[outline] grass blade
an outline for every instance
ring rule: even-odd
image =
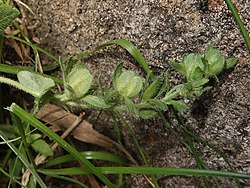
[[[250,174],[237,173],[233,172],[228,172],[209,170],[192,169],[180,168],[170,168],[150,167],[95,167],[99,170],[103,172],[103,174],[133,174],[154,175],[170,175],[191,176],[205,176],[218,177],[233,178],[250,179]],[[50,174],[51,173],[55,175],[74,175],[85,174],[89,174],[92,172],[88,170],[90,169],[84,168],[67,168],[63,169],[46,169],[38,170],[39,172],[44,173]]]
[[[97,47],[93,50],[91,51],[87,51],[78,55],[77,54],[77,58],[82,58],[100,50],[106,47],[113,45],[118,45],[127,50],[134,58],[139,64],[145,72],[149,75],[153,77],[153,73],[150,68],[144,57],[143,57],[139,51],[130,41],[123,39],[119,39],[115,40],[109,41]]]
[[[245,27],[243,22],[238,13],[237,10],[233,4],[231,0],[225,0],[225,1],[233,16],[240,29],[240,30],[245,41],[248,49],[250,53],[250,38],[248,32]]]
[[[13,102],[9,109],[12,112],[22,119],[24,121],[28,123],[39,130],[40,131],[56,142],[63,148],[67,151],[78,160],[84,164],[88,168],[89,172],[93,173],[94,174],[105,184],[110,187],[114,187],[112,183],[106,178],[100,170],[101,169],[96,168],[93,164],[86,159],[87,158],[82,157],[81,153],[79,152],[75,149],[69,144],[64,140],[56,134],[50,129],[46,126],[44,125],[38,120],[20,107],[14,103]]]
[[[16,148],[14,144],[10,143],[11,142],[6,142],[8,141],[8,139],[7,139],[2,131],[0,131],[0,136],[7,144],[10,148],[17,156],[22,162],[30,171],[33,175],[34,177],[42,188],[47,188],[46,184],[43,181],[40,176],[39,176],[34,168],[28,161],[20,151]]]
[[[63,176],[54,175],[52,174],[48,174],[44,173],[44,174],[54,178],[61,179],[72,183],[80,186],[84,188],[88,188],[88,186],[79,181],[75,180],[75,179]]]
[[[109,161],[115,163],[121,164],[125,164],[126,160],[125,162],[124,158],[108,153],[104,152],[91,151],[88,151],[84,152],[80,152],[82,156],[83,157],[90,160],[102,160]],[[42,168],[46,168],[57,165],[68,162],[73,162],[71,161],[77,160],[71,155],[64,155],[50,160],[45,163]]]
[[[36,45],[31,43],[32,42],[28,42],[15,36],[11,35],[6,35],[9,37],[13,39],[23,43],[33,48],[34,49],[35,49],[41,52],[50,58],[58,63],[59,63],[59,58],[56,57],[45,50],[37,46]]]
[[[6,172],[5,172],[3,168],[0,167],[0,172],[10,179],[11,179],[15,182],[21,186],[22,186],[22,183],[17,180],[15,180],[17,179],[13,177]]]
[[[62,79],[52,76],[45,74],[43,74],[33,71],[33,68],[29,67],[13,66],[8,65],[4,64],[0,64],[0,72],[2,72],[10,74],[16,74],[21,71],[29,71],[36,74],[46,77],[50,78],[56,82],[56,83],[61,84],[62,84]]]

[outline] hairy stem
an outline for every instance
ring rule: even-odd
[[[0,83],[4,83],[15,87],[26,92],[27,93],[28,93],[35,97],[40,97],[40,93],[30,89],[30,88],[27,87],[23,85],[16,81],[12,80],[8,78],[2,77],[0,77]]]

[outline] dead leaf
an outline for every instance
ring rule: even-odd
[[[9,39],[8,42],[11,47],[13,47],[16,52],[21,59],[24,60],[24,59],[21,48],[19,46],[15,40],[11,39]]]
[[[106,148],[113,151],[117,149],[121,150],[127,157],[130,161],[136,164],[135,160],[133,158],[124,147],[120,144],[107,137],[93,129],[92,125],[88,122],[84,120],[82,120],[82,122],[72,131],[72,135],[77,139],[84,142],[93,144],[105,147]],[[63,131],[70,127],[76,120],[77,116],[73,114],[68,112],[61,108],[55,105],[51,104],[46,104],[37,115],[37,119],[38,118],[42,120],[51,125],[52,125],[51,129],[55,132],[59,131]]]

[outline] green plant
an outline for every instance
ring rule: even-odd
[[[159,111],[165,111],[173,107],[177,111],[186,109],[188,105],[183,99],[191,101],[200,95],[209,88],[208,84],[210,78],[214,77],[226,68],[231,68],[237,62],[237,58],[226,58],[215,48],[208,46],[203,55],[196,53],[188,54],[183,57],[180,63],[175,62],[171,62],[172,66],[185,77],[185,82],[171,88],[167,78],[167,73],[156,77],[149,71],[147,79],[139,77],[133,72],[129,70],[123,70],[122,64],[118,64],[114,72],[112,81],[113,85],[109,88],[102,88],[93,85],[93,76],[90,72],[79,60],[72,58],[67,59],[64,63],[60,61],[61,69],[63,73],[63,85],[64,89],[59,93],[54,89],[55,83],[53,79],[40,75],[36,73],[24,70],[17,71],[18,82],[4,77],[0,77],[0,82],[8,84],[24,91],[30,94],[35,98],[34,109],[33,113],[38,112],[41,106],[49,102],[56,103],[63,106],[72,106],[82,108],[100,109],[117,113],[122,122],[125,123],[119,115],[120,111],[129,111],[134,117],[146,119],[155,117]],[[46,143],[39,139],[40,135],[34,134],[30,134],[31,141],[24,136],[24,130],[22,135],[24,145],[30,144],[37,152],[52,156],[51,150],[47,149],[42,151],[41,145]],[[23,116],[19,108],[18,109],[13,104],[9,110],[15,114],[24,121],[33,125],[35,123],[23,118],[29,114]],[[39,125],[38,129],[48,134],[48,131],[43,131],[42,125]],[[147,160],[142,150],[141,153],[147,165]],[[100,173],[100,177],[105,183],[109,184]],[[85,166],[89,162],[84,161]],[[134,141],[137,142],[135,137],[133,136]],[[137,143],[137,148],[141,147]],[[64,146],[62,142],[60,146]]]
[[[135,118],[153,118],[157,113],[157,109],[164,111],[168,110],[168,106],[172,106],[177,110],[181,110],[186,109],[188,105],[183,99],[193,100],[205,91],[210,88],[208,84],[210,77],[216,77],[223,70],[232,67],[237,62],[237,58],[225,58],[220,51],[208,45],[203,55],[197,53],[187,54],[182,58],[181,63],[171,62],[172,66],[185,77],[186,82],[170,88],[166,74],[158,76],[154,80],[146,79],[136,76],[134,72],[128,70],[122,71],[122,65],[118,65],[114,72],[113,81],[113,86],[110,88],[102,88],[103,92],[98,91],[98,87],[92,86],[93,76],[87,68],[79,61],[75,64],[71,58],[61,64],[63,75],[63,82],[64,90],[58,93],[52,88],[56,85],[52,79],[27,71],[21,71],[17,73],[18,82],[4,77],[0,77],[0,82],[8,84],[24,91],[35,97],[35,109],[34,113],[36,113],[42,105],[51,102],[82,108],[93,108],[118,111],[123,110],[128,110]],[[132,100],[136,97],[140,99],[136,103]]]
[[[12,6],[5,3],[1,0],[0,1],[0,13],[1,11],[0,18],[0,35],[4,34],[4,31],[19,14],[19,11],[15,8]]]
[[[34,99],[33,116],[14,103],[8,109],[12,116],[12,124],[0,129],[0,136],[3,140],[2,144],[7,144],[10,149],[6,153],[0,168],[0,179],[3,174],[10,179],[9,186],[17,184],[24,185],[15,177],[20,176],[22,167],[28,169],[32,174],[28,187],[36,187],[37,182],[42,188],[46,186],[39,174],[43,174],[68,181],[87,188],[87,185],[67,176],[69,175],[94,174],[106,185],[110,187],[120,187],[122,183],[122,174],[134,174],[153,175],[151,184],[155,187],[159,187],[155,175],[186,175],[195,177],[199,176],[203,177],[205,187],[211,187],[207,177],[213,177],[212,181],[219,187],[218,176],[240,179],[250,179],[248,174],[236,173],[223,153],[218,149],[189,131],[179,117],[178,112],[187,109],[190,103],[210,88],[209,81],[214,78],[218,80],[217,76],[225,69],[233,67],[237,63],[237,58],[225,58],[220,51],[210,46],[206,48],[204,54],[194,53],[184,55],[181,62],[170,62],[171,66],[185,78],[184,82],[174,86],[169,85],[167,71],[161,75],[155,76],[142,55],[129,41],[121,39],[108,42],[92,50],[67,59],[63,61],[31,43],[27,38],[23,40],[13,36],[8,36],[14,39],[31,46],[35,52],[42,52],[59,64],[63,75],[62,79],[33,71],[34,68],[27,68],[0,64],[0,72],[16,74],[18,81],[0,76],[0,83],[8,84],[32,95]],[[167,128],[178,138],[182,135],[181,141],[195,158],[198,169],[189,169],[145,167],[125,167],[126,161],[122,158],[109,153],[99,152],[79,152],[34,117],[43,105],[50,102],[64,107],[71,106],[84,109],[92,109],[103,110],[113,118],[118,140],[121,140],[119,121],[126,127],[141,155],[146,166],[150,165],[146,156],[133,132],[123,117],[120,112],[127,111],[137,119],[147,119],[154,118],[159,114]],[[113,74],[111,87],[105,89],[99,81],[99,85],[94,84],[95,79],[88,68],[80,61],[81,58],[114,44],[119,45],[128,51],[135,59],[146,73],[146,78],[137,75],[129,70],[124,70],[122,64],[118,64]],[[193,142],[198,142],[211,148],[221,156],[228,165],[231,172],[215,171],[210,170],[198,153]],[[39,153],[48,156],[53,156],[53,151],[43,138],[44,134],[70,153],[47,161],[42,165],[37,166],[34,161],[33,153]],[[87,167],[84,168],[49,169],[73,160],[78,160]],[[97,167],[90,160],[108,160],[114,164],[120,164],[124,167]],[[4,19],[0,19],[0,30],[3,35],[3,30],[15,17],[17,13],[15,9],[7,14],[7,20],[2,25]],[[181,132],[175,127],[167,116],[163,115],[162,111],[172,111],[181,128]],[[105,174],[119,174],[117,184],[111,183]],[[51,70],[59,65],[44,67],[44,70]],[[57,83],[63,88],[60,92],[54,87]],[[11,159],[12,151],[16,154],[17,158]],[[7,161],[12,164],[6,172]],[[0,1],[0,10],[4,2]],[[9,8],[14,9],[8,5]]]

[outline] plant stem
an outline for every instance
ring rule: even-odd
[[[250,53],[250,38],[248,32],[245,27],[243,22],[239,15],[237,10],[233,4],[231,0],[225,0],[225,1],[233,16],[235,20],[238,25],[244,39],[246,43],[247,47]]]
[[[149,164],[148,160],[145,154],[138,141],[136,138],[135,134],[134,133],[130,127],[122,116],[119,112],[116,112],[116,113],[118,117],[129,132],[132,137],[133,140],[141,155],[145,164],[146,165],[148,166]],[[159,186],[156,178],[153,174],[152,179],[152,181],[155,187],[158,188],[159,188]],[[150,184],[152,183],[150,182],[149,182]]]
[[[120,128],[114,114],[114,112],[111,112],[107,111],[107,113],[112,119],[114,123],[114,127],[116,134],[116,136],[119,142],[121,141],[121,133]]]
[[[11,176],[6,172],[5,172],[3,168],[0,167],[0,172],[6,176],[10,179],[12,180],[21,186],[23,186],[22,183],[17,180],[16,179],[16,178]]]
[[[27,93],[28,93],[35,97],[40,97],[40,94],[39,93],[34,91],[35,90],[32,90],[16,81],[12,80],[8,78],[2,77],[0,75],[0,83],[4,83],[15,87],[26,92]]]

